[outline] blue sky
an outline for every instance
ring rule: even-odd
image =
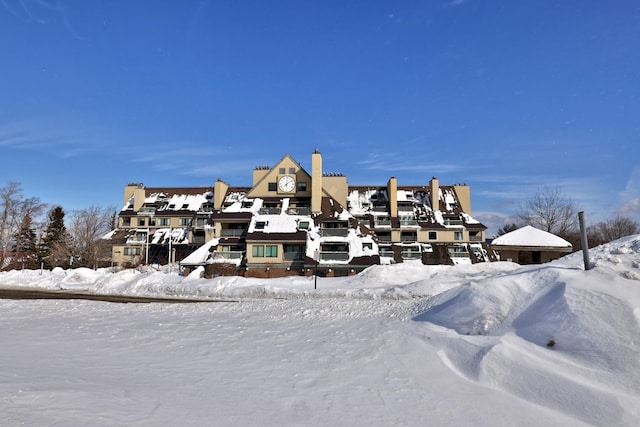
[[[0,0],[0,159],[0,187],[13,180],[22,183],[25,194],[70,210],[92,206],[121,205],[124,184],[143,181],[148,186],[209,186],[219,177],[233,185],[249,185],[255,165],[272,165],[288,152],[310,171],[310,155],[316,147],[323,153],[325,171],[343,172],[351,185],[384,184],[394,175],[401,185],[425,184],[434,175],[444,184],[465,182],[471,185],[473,214],[492,229],[502,224],[526,198],[543,186],[558,186],[582,208],[593,223],[621,213],[640,221],[640,4],[636,1],[510,1],[476,0],[372,1],[190,1]]]

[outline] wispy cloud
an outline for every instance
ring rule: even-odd
[[[42,155],[54,156],[58,158],[71,158],[86,155],[90,153],[113,152],[127,146],[131,146],[136,139],[135,135],[117,132],[102,125],[78,119],[65,117],[55,117],[53,118],[39,118],[0,123],[0,147],[30,151],[35,151]]]
[[[415,158],[413,154],[401,155],[400,156],[388,154],[371,154],[356,163],[365,170],[384,171],[392,173],[405,172],[416,172],[434,175],[435,174],[449,173],[461,170],[468,170],[470,166],[462,162],[423,162]]]
[[[40,25],[55,24],[62,22],[66,30],[74,37],[80,40],[84,40],[74,28],[70,21],[68,12],[62,1],[32,0],[22,0],[18,1],[6,0],[0,0],[0,5],[12,15],[26,23],[35,23]]]
[[[632,171],[627,181],[624,189],[620,195],[620,203],[614,215],[624,216],[640,222],[640,166],[636,166]]]

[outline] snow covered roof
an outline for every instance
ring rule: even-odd
[[[205,265],[208,259],[211,254],[211,248],[217,246],[219,242],[219,238],[213,238],[207,242],[195,251],[179,262],[182,265]]]
[[[551,233],[527,225],[521,228],[498,237],[492,241],[492,246],[519,246],[546,247],[570,248],[573,246],[569,242]]]

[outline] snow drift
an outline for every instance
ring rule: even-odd
[[[225,277],[207,280],[193,274],[185,278],[167,270],[127,271],[93,270],[13,271],[0,274],[1,287],[105,294],[238,301],[225,303],[121,305],[91,301],[0,301],[2,325],[0,361],[6,368],[0,387],[0,424],[116,425],[129,422],[145,425],[229,425],[233,424],[290,425],[419,425],[428,422],[435,425],[637,425],[640,421],[640,244],[640,236],[632,236],[591,250],[592,270],[584,271],[580,252],[545,265],[525,266],[505,262],[455,266],[426,266],[416,263],[371,267],[355,277],[318,279],[317,291],[311,277],[264,279]]]

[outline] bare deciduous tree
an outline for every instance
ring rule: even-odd
[[[598,245],[610,242],[626,236],[640,233],[640,224],[626,217],[619,216],[607,222],[601,222],[593,226],[588,228],[589,236],[589,241],[590,245]]]
[[[521,206],[518,216],[525,223],[540,229],[563,237],[571,234],[577,227],[577,219],[578,209],[573,201],[568,198],[558,187],[542,187]]]
[[[69,231],[72,237],[73,253],[76,260],[73,266],[84,266],[94,268],[98,267],[101,263],[110,258],[110,246],[107,240],[101,238],[111,230],[111,225],[113,214],[116,210],[114,207],[103,208],[95,206],[73,212]]]
[[[0,188],[0,244],[2,252],[0,256],[0,266],[4,265],[7,252],[11,244],[14,243],[24,218],[28,215],[33,218],[41,213],[45,205],[41,203],[39,198],[34,197],[28,198],[24,198],[20,183],[16,182],[9,182],[6,186]]]

